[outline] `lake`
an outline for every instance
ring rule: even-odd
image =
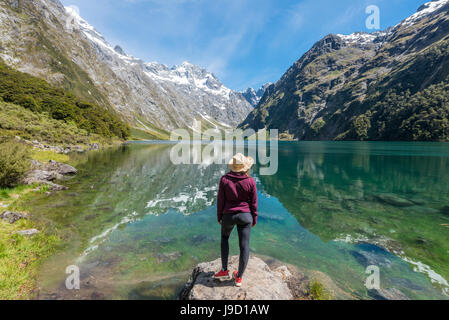
[[[398,289],[411,299],[448,299],[449,288],[449,144],[439,143],[332,142],[279,142],[279,170],[275,176],[259,176],[256,169],[253,175],[259,188],[259,224],[252,230],[251,253],[265,258],[269,257],[295,266],[310,276],[314,276],[334,288],[334,297],[342,299],[373,299],[365,287],[367,266],[379,266],[382,289]],[[41,195],[31,201],[32,211],[51,228],[62,230],[67,246],[43,264],[39,277],[40,299],[173,299],[181,286],[187,281],[194,266],[201,262],[219,259],[220,227],[216,221],[215,199],[219,180],[227,167],[222,165],[172,165],[169,156],[172,145],[160,143],[135,143],[104,151],[75,156],[74,161],[80,174],[65,183],[70,189],[50,196]],[[74,264],[80,268],[82,289],[76,292],[65,289],[66,267]],[[238,254],[237,236],[235,231],[231,239],[231,254]]]

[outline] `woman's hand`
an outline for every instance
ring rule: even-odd
[[[217,222],[220,223],[218,224],[222,225],[222,220],[221,220]]]
[[[252,218],[253,216],[253,220],[252,227],[255,227],[257,224],[257,215],[253,215]]]

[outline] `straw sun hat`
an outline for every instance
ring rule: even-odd
[[[251,157],[246,157],[242,154],[238,152],[229,162],[229,167],[232,172],[240,173],[249,171],[254,164],[254,159]]]

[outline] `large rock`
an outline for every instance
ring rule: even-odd
[[[25,177],[24,179],[24,183],[30,185],[30,184],[48,182],[54,181],[63,177],[55,172],[52,172],[44,170],[38,170],[40,169],[36,170],[33,170],[28,173]]]
[[[48,171],[53,172],[54,172],[63,176],[68,175],[73,175],[77,174],[77,170],[73,167],[69,165],[51,160],[47,163],[42,166]]]
[[[8,223],[13,224],[19,220],[21,219],[25,219],[28,217],[25,215],[20,213],[8,211],[4,211],[0,216],[0,217],[3,221],[7,221]]]
[[[29,185],[38,183],[39,184],[46,184],[50,186],[50,190],[54,191],[65,190],[68,188],[54,183],[55,180],[59,180],[67,176],[72,176],[77,174],[77,170],[73,167],[69,165],[61,163],[52,160],[47,163],[43,164],[37,161],[32,161],[31,165],[32,169],[25,177],[23,180],[24,183]]]
[[[49,187],[50,191],[57,191],[68,190],[68,187],[62,185],[56,184],[52,182],[45,182]]]
[[[305,282],[305,277],[298,277],[295,272],[290,271],[287,267],[283,266],[273,270],[263,261],[259,258],[251,256],[243,281],[243,286],[240,288],[235,287],[233,280],[225,281],[221,281],[213,279],[213,275],[221,269],[221,259],[213,261],[199,264],[194,270],[190,280],[181,292],[179,296],[180,300],[291,300],[295,298],[295,295],[289,287],[289,282],[297,282],[298,278]],[[238,270],[239,257],[234,255],[229,261],[229,270]]]

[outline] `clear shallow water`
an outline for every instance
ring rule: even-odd
[[[279,172],[274,176],[255,176],[259,187],[260,224],[252,232],[251,247],[253,253],[283,261],[336,286],[335,295],[339,298],[370,298],[364,286],[367,265],[377,265],[381,269],[381,288],[396,288],[413,299],[448,298],[442,293],[448,288],[449,270],[449,207],[449,149],[447,144],[411,143],[281,142],[279,146]],[[175,166],[169,161],[170,144],[135,144],[82,157],[78,161],[79,175],[66,183],[71,190],[33,200],[30,205],[48,221],[48,225],[63,230],[67,236],[68,247],[43,265],[40,277],[41,298],[109,298],[132,299],[172,299],[179,288],[188,278],[192,269],[197,263],[219,258],[220,227],[216,222],[215,196],[218,182],[226,167],[213,165],[206,167],[191,165]],[[75,293],[64,289],[65,267],[74,263],[81,268],[82,290]],[[238,254],[237,237],[234,233],[231,254]]]

